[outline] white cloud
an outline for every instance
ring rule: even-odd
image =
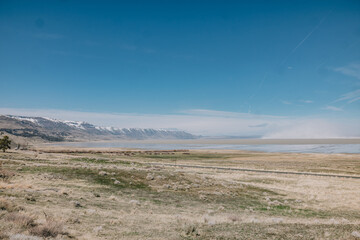
[[[333,106],[327,106],[323,108],[324,110],[339,111],[344,111],[342,110],[344,109]]]
[[[314,102],[311,100],[299,100],[299,102],[305,103],[309,104]]]
[[[299,119],[292,122],[285,123],[277,129],[269,133],[264,135],[264,138],[275,139],[301,138],[307,139],[318,138],[338,138],[345,137],[358,136],[360,135],[351,135],[351,130],[348,126],[338,123],[321,119]],[[356,132],[357,130],[357,134],[360,133],[358,124]]]
[[[211,116],[230,117],[249,118],[259,117],[259,116],[263,117],[272,118],[281,118],[280,116],[266,115],[261,115],[248,113],[232,112],[226,111],[222,111],[203,109],[191,109],[187,110],[179,111],[179,113],[187,114],[188,115],[207,116]]]
[[[339,96],[341,97],[334,102],[342,101],[346,100],[348,104],[349,103],[352,103],[357,101],[360,100],[360,89],[350,92],[347,93],[342,95],[343,96]]]
[[[360,79],[360,63],[352,63],[347,66],[335,68],[334,70],[337,72],[339,72],[345,75],[354,77],[358,79]]]
[[[82,112],[62,110],[34,109],[18,109],[0,108],[0,114],[49,117],[63,120],[86,121],[93,124],[101,126],[106,126],[134,128],[155,128],[178,129],[187,131],[194,134],[209,136],[261,136],[265,138],[317,138],[340,137],[360,137],[360,127],[357,121],[345,120],[333,121],[325,119],[315,118],[296,118],[280,116],[274,116],[250,114],[246,113],[228,112],[199,109],[189,110],[174,114],[145,114],[123,113],[104,113]]]
[[[262,123],[264,124],[252,125],[247,126],[249,127],[256,128],[260,128],[268,126],[268,123]]]
[[[280,101],[284,104],[289,105],[293,104],[292,103],[292,102],[284,100]]]

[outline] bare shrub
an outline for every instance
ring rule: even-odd
[[[0,167],[0,179],[4,181],[7,181],[15,175],[15,173],[11,171],[5,169],[1,169]]]
[[[39,225],[31,229],[30,228],[30,233],[34,235],[47,238],[48,237],[55,237],[60,234],[63,234],[63,223],[57,221],[52,218],[47,218],[45,223],[41,225]]]
[[[235,215],[229,215],[228,218],[230,221],[235,222],[239,221],[239,217]]]
[[[18,207],[14,204],[7,200],[3,198],[0,198],[0,210],[11,212],[17,211],[18,209]]]
[[[0,231],[0,239],[8,239],[8,235]]]
[[[200,236],[200,234],[196,225],[192,224],[187,224],[183,227],[183,231],[182,235],[187,238],[190,237],[196,237]]]
[[[19,213],[14,212],[7,215],[5,219],[9,221],[11,221],[15,223],[16,225],[27,228],[35,226],[35,221],[34,217]]]

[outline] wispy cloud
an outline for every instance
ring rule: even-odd
[[[339,111],[343,111],[343,109],[338,107],[332,106],[327,106],[323,108],[324,110]]]
[[[190,109],[186,110],[179,111],[179,113],[180,113],[188,115],[201,116],[222,117],[228,117],[247,118],[253,118],[256,116],[260,117],[258,116],[269,118],[282,118],[282,117],[270,115],[263,115],[248,113],[235,112],[223,111],[214,110],[204,109]]]
[[[354,77],[358,79],[360,79],[360,63],[352,63],[347,66],[335,68],[334,71],[341,73],[345,75]]]
[[[304,103],[309,104],[314,102],[311,100],[300,100],[298,101]]]
[[[253,125],[249,125],[249,127],[254,128],[259,128],[268,126],[268,123],[262,123],[264,124]]]
[[[360,100],[360,89],[350,92],[347,93],[340,96],[340,98],[338,98],[335,102],[343,101],[347,101],[347,103],[352,103],[357,101]]]
[[[284,100],[281,101],[281,102],[286,105],[291,105],[292,103],[292,102]]]
[[[228,112],[198,109],[182,111],[182,113],[170,114],[145,114],[123,113],[104,113],[82,112],[62,110],[30,109],[18,109],[0,108],[0,114],[5,114],[29,116],[39,116],[48,117],[65,120],[86,121],[101,126],[106,126],[134,128],[178,129],[187,131],[194,134],[209,136],[261,136],[264,138],[324,138],[347,137],[360,137],[360,128],[357,121],[348,119],[336,121],[332,120],[316,118],[299,118],[279,116],[269,116],[252,114],[235,112]]]

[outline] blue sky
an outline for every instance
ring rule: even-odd
[[[354,1],[69,1],[13,1],[1,0],[0,5],[0,83],[2,99],[0,103],[0,113],[34,113],[50,115],[56,111],[80,114],[65,115],[55,114],[58,118],[71,117],[85,121],[85,116],[101,125],[108,124],[123,126],[136,122],[141,127],[161,127],[152,122],[161,122],[157,117],[164,117],[164,127],[194,131],[199,124],[193,119],[201,115],[201,122],[211,121],[215,118],[230,119],[240,122],[245,118],[259,120],[259,135],[267,133],[272,122],[262,116],[280,117],[291,120],[293,125],[298,121],[307,122],[317,128],[316,121],[331,123],[331,136],[348,136],[336,132],[350,124],[360,137],[360,73],[360,1]],[[211,128],[228,126],[225,131],[227,135],[258,134],[251,123],[238,124],[232,125],[224,120],[220,120],[199,132],[212,134]],[[130,116],[127,121],[121,121],[116,117],[109,123],[90,117],[88,113],[118,116]],[[190,117],[186,126],[180,124],[184,117]],[[150,116],[158,116],[149,123],[145,121]],[[167,121],[168,117],[182,119]],[[134,116],[143,120],[134,121]]]

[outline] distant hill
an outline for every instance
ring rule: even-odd
[[[31,117],[6,115],[0,115],[0,132],[13,136],[16,138],[23,138],[46,142],[63,141],[99,140],[131,139],[193,139],[197,137],[184,131],[166,130],[131,128],[100,127],[86,122],[65,121],[42,117]]]

